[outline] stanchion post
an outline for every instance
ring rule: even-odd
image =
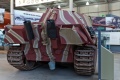
[[[98,33],[98,80],[101,80],[101,30],[99,30]]]

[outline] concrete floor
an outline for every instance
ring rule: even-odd
[[[64,68],[58,67],[57,67],[55,71],[50,71],[48,67],[48,65],[44,65],[34,70],[30,71],[20,71],[16,69],[10,65],[8,63],[6,59],[6,54],[0,54],[0,80],[98,80],[98,76],[97,75],[89,76],[80,76],[75,73],[73,68],[71,67]]]

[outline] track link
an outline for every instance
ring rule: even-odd
[[[95,49],[86,47],[83,48],[85,49],[79,49],[75,50],[74,57],[74,67],[77,74],[82,75],[93,75],[95,71],[95,67],[96,59],[95,57],[96,53]]]
[[[30,61],[26,60],[24,53],[19,47],[15,48],[17,47],[11,47],[9,51],[8,50],[7,59],[9,63],[9,64],[18,69],[24,71],[28,71],[33,69],[36,68],[36,62],[34,61]]]

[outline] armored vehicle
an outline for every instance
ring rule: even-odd
[[[95,70],[96,63],[97,49],[97,38],[95,35],[95,33],[92,26],[92,23],[89,17],[85,15],[77,13],[73,11],[67,11],[59,9],[47,9],[45,13],[42,16],[39,22],[37,23],[32,23],[29,21],[25,21],[23,26],[21,25],[6,25],[5,28],[5,38],[4,40],[5,42],[10,44],[10,46],[9,50],[7,54],[7,59],[10,64],[11,65],[16,68],[20,70],[31,70],[35,68],[37,66],[37,62],[48,62],[50,69],[53,70],[55,69],[55,62],[68,63],[73,63],[74,65],[75,72],[81,75],[93,75]]]

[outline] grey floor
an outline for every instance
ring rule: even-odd
[[[6,59],[6,54],[0,54],[0,80],[98,80],[98,76],[97,75],[89,76],[80,76],[76,74],[75,73],[73,68],[71,67],[65,68],[57,67],[55,71],[50,71],[47,65],[42,66],[34,70],[30,71],[20,71],[16,69],[9,65]]]

